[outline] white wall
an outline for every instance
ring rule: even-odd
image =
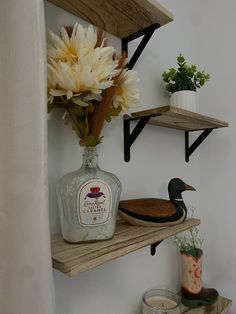
[[[201,155],[201,164],[198,150],[191,158],[190,163],[186,164],[184,160],[184,132],[151,126],[147,126],[135,142],[131,150],[131,162],[125,163],[123,159],[123,133],[122,120],[120,116],[104,128],[104,139],[100,149],[100,167],[118,175],[123,185],[122,199],[144,197],[160,197],[167,198],[167,184],[171,177],[180,177],[197,188],[197,192],[184,195],[186,203],[198,207],[204,192],[203,185],[206,185],[206,191],[213,194],[210,185],[206,182],[211,176],[214,181],[217,174],[209,172],[211,167],[215,173],[216,166],[204,167],[205,161],[212,164],[212,159],[209,155],[214,155],[218,163],[222,162],[215,154],[219,151],[219,155],[224,153],[223,147],[227,144],[226,133],[217,132],[208,142],[208,146],[204,145]],[[158,249],[158,254],[151,258],[148,247],[81,274],[74,278],[69,278],[58,272],[54,272],[57,306],[57,314],[89,314],[93,313],[102,314],[138,314],[140,310],[140,302],[142,293],[149,287],[164,285],[172,289],[177,289],[179,281],[178,274],[178,256],[174,247],[165,240]],[[191,0],[165,0],[159,1],[172,11],[176,21],[163,27],[155,33],[137,64],[136,68],[139,72],[141,78],[140,87],[142,94],[142,101],[139,110],[165,105],[168,101],[161,82],[161,73],[175,64],[176,57],[179,52],[183,53],[189,62],[196,62],[200,65],[206,66],[212,74],[219,74],[212,60],[206,60],[198,45],[198,39],[202,32],[206,35],[208,29],[200,29],[199,20],[203,2]],[[69,126],[64,126],[59,114],[55,114],[49,122],[49,173],[50,195],[50,216],[52,233],[60,231],[57,208],[55,200],[55,184],[62,175],[80,167],[82,151],[75,136]],[[217,242],[213,242],[215,228],[209,221],[213,215],[213,211],[207,210],[199,210],[199,214],[204,218],[203,227],[205,231],[211,224],[212,232],[206,240],[206,246],[211,245],[211,258],[207,255],[208,273],[208,281],[214,285],[219,284],[220,288],[226,293],[226,285],[225,268],[217,262],[213,268],[209,267],[209,263],[219,255],[216,250]],[[77,18],[62,10],[46,2],[46,18],[47,26],[55,30],[61,25],[76,22]],[[228,119],[227,112],[221,108],[222,101],[216,108],[217,96],[213,105],[219,116]],[[120,40],[110,36],[111,43],[120,48]],[[208,207],[215,207],[215,200],[212,196],[208,201]],[[221,270],[220,280],[213,279],[216,274],[216,269]],[[222,177],[225,163],[221,167],[220,177]],[[222,244],[224,238],[219,235],[219,244]],[[202,94],[203,100],[210,95]],[[218,20],[214,24],[213,32],[215,30]],[[219,142],[222,148],[216,149]],[[201,177],[200,182],[200,166],[202,166]],[[214,65],[210,69],[209,61]],[[215,219],[218,226],[220,220]],[[215,80],[211,84],[211,90],[214,84]]]
[[[198,12],[196,12],[196,23],[198,43],[198,49],[197,53],[198,61],[211,73],[212,77],[207,87],[202,89],[200,94],[199,101],[201,105],[201,111],[206,114],[212,115],[221,119],[229,122],[230,128],[215,131],[216,136],[211,136],[203,144],[200,151],[200,159],[201,181],[200,188],[201,202],[199,207],[202,222],[201,228],[207,241],[205,247],[206,253],[205,260],[206,278],[207,284],[215,287],[223,294],[234,300],[236,295],[236,239],[235,218],[236,218],[234,200],[235,195],[236,159],[236,147],[235,143],[236,133],[235,119],[236,115],[235,94],[236,48],[236,43],[234,34],[236,26],[236,2],[233,0],[222,1],[218,0],[204,0],[199,3]],[[236,313],[235,303],[230,313]]]

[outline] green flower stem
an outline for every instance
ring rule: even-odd
[[[78,134],[79,138],[83,138],[83,132],[82,132],[78,122],[74,117],[74,116],[71,112],[68,105],[68,101],[66,100],[61,96],[61,98],[60,96],[61,102],[59,103],[64,104],[61,106],[65,108],[65,109],[68,113],[74,123],[75,127],[76,127],[77,131],[76,133]]]
[[[66,109],[68,113],[73,121],[76,127],[80,138],[84,137],[82,136],[82,132],[79,125],[78,121],[74,118],[73,114],[71,113],[69,108],[67,107]]]

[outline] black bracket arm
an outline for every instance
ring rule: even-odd
[[[126,162],[130,161],[130,148],[134,142],[145,126],[148,122],[151,117],[152,116],[145,116],[141,118],[140,119],[136,125],[131,133],[130,132],[130,119],[125,119],[124,122],[124,158]]]
[[[185,131],[185,158],[186,162],[189,162],[189,158],[192,154],[206,138],[212,131],[214,129],[212,128],[208,129],[205,129],[200,135],[194,142],[190,147],[189,144],[189,133],[193,131]]]
[[[156,24],[151,25],[148,27],[141,30],[126,37],[122,39],[122,52],[125,52],[128,56],[128,43],[142,36],[144,36],[141,41],[133,55],[130,59],[130,60],[127,66],[129,68],[127,69],[132,69],[137,61],[148,42],[156,29],[160,28],[160,24],[156,23]]]
[[[156,253],[156,249],[158,245],[159,246],[163,240],[160,241],[153,244],[151,244],[151,254],[153,257]]]

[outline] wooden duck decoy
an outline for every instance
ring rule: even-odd
[[[154,198],[133,199],[120,201],[119,206],[119,214],[121,218],[134,225],[147,226],[167,226],[174,225],[182,223],[185,219],[187,215],[187,209],[184,202],[182,198],[182,192],[187,190],[196,191],[193,187],[189,185],[184,183],[181,179],[177,178],[173,178],[168,184],[169,200]]]

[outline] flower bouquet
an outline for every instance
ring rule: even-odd
[[[118,116],[122,111],[126,112],[138,102],[139,96],[137,85],[138,80],[136,72],[129,70],[125,67],[126,56],[117,57],[114,48],[107,46],[104,32],[94,30],[92,26],[85,28],[78,24],[62,27],[58,36],[53,31],[49,31],[50,43],[47,51],[48,63],[48,113],[58,108],[63,108],[65,112],[63,118],[71,122],[72,128],[80,140],[80,145],[85,147],[82,167],[77,171],[68,174],[61,178],[57,186],[57,194],[63,238],[70,242],[78,242],[100,240],[111,238],[115,230],[116,215],[121,191],[121,183],[115,175],[102,170],[98,167],[97,160],[96,146],[102,141],[101,132],[105,121],[110,122],[114,116]]]
[[[106,42],[105,33],[101,31],[97,32],[91,25],[86,29],[79,24],[72,26],[66,26],[61,28],[59,36],[49,30],[50,45],[47,50],[48,68],[48,113],[57,108],[61,108],[65,109],[65,117],[69,118],[72,124],[72,128],[80,139],[80,145],[85,146],[95,146],[101,142],[100,134],[105,121],[110,122],[113,116],[118,116],[122,111],[127,112],[131,107],[135,106],[139,98],[139,92],[137,87],[138,79],[136,72],[125,68],[125,56],[118,57],[113,47],[106,46]]]

